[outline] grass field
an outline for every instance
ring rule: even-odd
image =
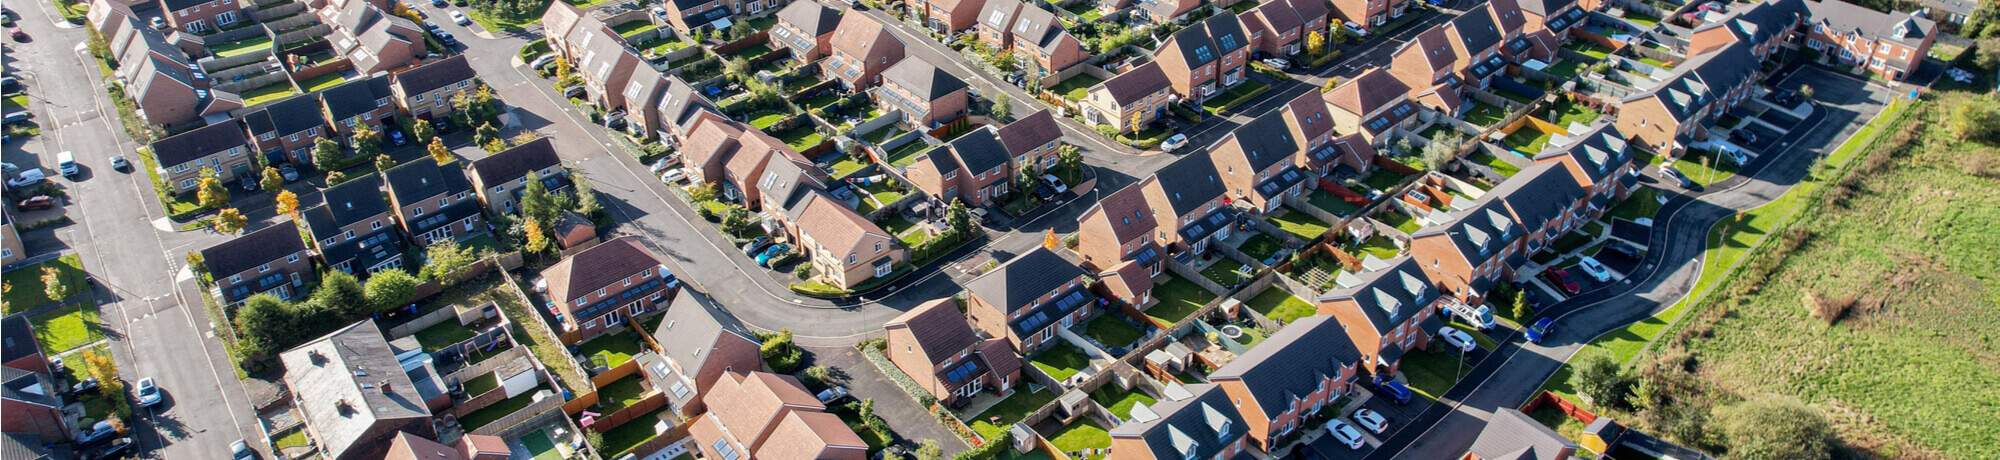
[[[86,345],[104,337],[97,308],[89,304],[71,304],[71,305],[31,318],[36,338],[45,353],[54,354]]]
[[[0,278],[8,288],[0,296],[4,300],[6,313],[10,314],[39,307],[52,301],[45,295],[46,287],[41,279],[45,267],[56,267],[63,277],[80,282],[84,275],[79,256],[71,254],[53,260],[42,262],[33,266],[23,267],[7,272]]]
[[[1245,265],[1229,258],[1223,257],[1217,259],[1201,269],[1201,274],[1212,281],[1225,287],[1235,284],[1246,282],[1252,279],[1237,272]],[[1249,272],[1254,274],[1254,270]]]

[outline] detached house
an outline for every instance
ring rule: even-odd
[[[948,35],[971,28],[975,25],[975,17],[981,12],[987,0],[906,0],[906,6],[911,14],[924,20],[924,26],[934,31]]]
[[[1435,305],[1442,295],[1426,274],[1418,258],[1399,257],[1386,262],[1386,267],[1355,274],[1343,273],[1336,281],[1335,289],[1324,294],[1318,299],[1317,315],[1332,316],[1339,323],[1353,349],[1357,349],[1367,369],[1376,375],[1391,375],[1399,368],[1400,359],[1407,351],[1427,348],[1439,327],[1444,327],[1444,321],[1437,317]]]
[[[1129,3],[1136,8],[1129,10],[1131,14],[1157,25],[1172,22],[1205,3],[1200,0],[1134,0]]]
[[[1039,247],[1003,264],[966,284],[966,314],[976,328],[993,337],[1004,337],[1025,355],[1032,355],[1048,346],[1057,336],[1056,327],[1073,327],[1097,312],[1093,305],[1099,300],[1088,288],[1089,281],[1087,272],[1054,252]]]
[[[792,57],[802,63],[811,63],[827,55],[832,35],[841,21],[842,12],[814,1],[795,1],[777,13],[778,22],[769,31],[769,39],[792,51]]]
[[[1406,131],[1421,120],[1417,117],[1423,108],[1409,99],[1409,88],[1387,70],[1377,68],[1368,70],[1352,79],[1342,83],[1322,96],[1332,108],[1329,112],[1337,132],[1358,134],[1368,145],[1387,146],[1390,140],[1400,137],[1398,129]],[[1366,171],[1365,166],[1359,166],[1356,171]]]
[[[333,26],[328,38],[336,53],[346,58],[361,75],[368,75],[408,66],[427,53],[425,32],[409,19],[394,15],[380,7],[365,0],[338,0],[320,9],[317,13],[323,23]]]
[[[1564,460],[1575,458],[1579,447],[1576,442],[1569,440],[1535,419],[1513,408],[1501,408],[1493,413],[1485,426],[1460,460]]]
[[[394,117],[397,112],[396,97],[387,77],[377,76],[348,81],[318,92],[326,116],[346,145],[353,146],[351,136],[359,126],[366,125],[377,133],[386,133],[386,127],[395,125]]]
[[[417,119],[428,120],[448,114],[454,110],[453,99],[459,95],[471,96],[477,83],[477,76],[463,55],[455,55],[449,58],[436,61],[391,75],[392,89],[404,111]],[[416,142],[428,142],[429,140],[420,139]]]
[[[240,117],[246,127],[252,143],[273,164],[285,161],[310,163],[314,142],[329,131],[319,100],[315,95],[294,96],[271,104],[261,109],[247,113]]]
[[[1165,114],[1170,98],[1172,83],[1158,62],[1154,60],[1090,87],[1086,98],[1079,103],[1086,123],[1109,125],[1121,132],[1135,132],[1143,130],[1145,126]]]
[[[36,445],[60,443],[69,441],[71,429],[64,416],[62,396],[66,387],[59,386],[51,374],[8,367],[0,367],[0,431],[12,435],[18,435],[34,440]],[[34,340],[34,337],[16,337],[8,340]],[[15,452],[8,452],[11,459]]]
[[[1351,390],[1353,381],[1360,372],[1361,354],[1343,331],[1343,323],[1331,316],[1312,316],[1302,318],[1271,335],[1267,340],[1210,374],[1209,379],[1230,396],[1245,423],[1250,445],[1266,451],[1278,448],[1276,440],[1298,431],[1308,419]]]
[[[1024,171],[1025,167],[1032,166],[1039,171],[1047,171],[1059,166],[1058,149],[1064,143],[1060,140],[1063,135],[1061,128],[1051,113],[1045,109],[1014,121],[998,129],[996,135],[1007,150],[1007,154],[1017,171]]]
[[[904,57],[905,45],[880,23],[866,15],[858,14],[843,15],[830,40],[831,53],[828,58],[820,61],[822,74],[838,80],[844,89],[861,90],[880,83],[879,75]]]
[[[475,189],[462,170],[464,162],[455,162],[440,166],[433,158],[426,156],[384,172],[391,202],[403,231],[417,244],[427,246],[446,240],[462,240],[488,230],[481,210],[474,197]]]
[[[1171,396],[1141,411],[1139,407],[1133,409],[1133,420],[1110,429],[1111,451],[1107,458],[1114,460],[1198,459],[1237,458],[1248,453],[1245,441],[1249,424],[1238,411],[1232,397],[1220,386],[1213,384],[1200,384],[1183,387],[1175,384],[1169,390]]]
[[[919,305],[885,324],[887,345],[885,351],[891,361],[942,404],[952,407],[987,390],[1004,395],[1021,381],[1022,360],[1005,338],[983,338],[967,325],[966,319],[950,299],[936,299]]]
[[[921,58],[907,58],[886,69],[882,75],[883,85],[869,90],[879,106],[903,111],[905,123],[924,129],[935,128],[962,118],[968,114],[968,85],[962,80],[948,72],[932,65]]]
[[[1806,35],[1805,46],[1828,56],[1830,61],[1860,69],[1893,81],[1904,81],[1922,65],[1937,34],[1936,22],[1917,12],[1902,12],[1886,13],[1840,0],[1813,0],[1804,2],[1812,16],[1810,32]]]
[[[643,353],[635,358],[654,388],[661,389],[676,415],[684,419],[691,419],[707,410],[702,400],[724,375],[759,370],[763,365],[759,349],[761,342],[751,331],[704,294],[690,290],[676,297],[654,330],[649,331],[660,348],[656,353]]]
[[[867,280],[892,274],[899,265],[908,261],[906,251],[896,238],[842,203],[823,193],[807,192],[787,212],[787,232],[806,254],[819,280],[829,285],[850,289]]]
[[[581,343],[602,334],[607,330],[664,307],[679,288],[681,283],[663,264],[659,256],[641,244],[638,238],[629,236],[611,240],[574,254],[543,271],[544,284],[551,308],[559,312],[557,329],[566,344]]]
[[[321,191],[324,204],[302,211],[313,240],[315,251],[329,268],[359,276],[383,270],[403,267],[403,241],[400,237],[388,202],[383,196],[381,175],[372,174],[354,178]]]
[[[472,186],[476,189],[479,202],[489,212],[495,215],[512,214],[519,212],[517,202],[528,180],[541,180],[548,190],[562,189],[567,170],[563,168],[550,139],[544,136],[528,143],[513,146],[496,154],[470,162]]]
[[[1081,62],[1089,56],[1082,42],[1062,27],[1056,13],[1033,6],[1024,5],[1016,12],[1012,27],[1006,32],[1011,35],[1011,49],[1031,71],[1031,77],[1043,78]]]
[[[767,167],[774,162],[791,162],[811,166],[812,162],[783,142],[755,128],[729,119],[713,112],[702,111],[695,114],[694,127],[681,147],[683,161],[696,183],[713,184],[720,187],[720,194],[723,198],[738,202],[752,210],[762,209],[762,193],[758,183]]]
[[[413,381],[396,358],[397,351],[390,346],[375,321],[368,319],[347,326],[280,354],[285,370],[284,379],[306,434],[327,458],[341,460],[381,459],[389,452],[396,436],[404,432],[427,438],[436,437],[429,410]]]
[[[315,267],[296,223],[290,220],[286,220],[210,247],[201,251],[204,264],[215,285],[215,290],[226,305],[236,305],[254,294],[267,293],[284,300],[291,300],[305,293],[301,289],[316,278]]]
[[[1010,191],[1014,176],[1007,150],[1000,142],[992,127],[983,127],[974,130],[947,144],[939,145],[915,158],[914,163],[906,168],[905,174],[913,186],[923,191],[938,205],[948,205],[954,201],[961,201],[971,208],[998,204],[997,199]]]
[[[1252,210],[1263,212],[1275,211],[1286,197],[1297,197],[1304,189],[1303,185],[1313,175],[1295,166],[1300,154],[1298,138],[1294,137],[1289,130],[1281,110],[1272,110],[1242,125],[1222,138],[1208,155],[1215,163],[1214,167],[1227,190],[1225,194],[1230,200],[1246,202]]]
[[[1184,28],[1167,39],[1153,55],[1170,82],[1174,93],[1188,99],[1205,100],[1244,81],[1249,54],[1250,43],[1235,14],[1221,14]]]
[[[862,460],[867,458],[868,447],[838,416],[824,412],[825,407],[792,376],[753,371],[739,373],[729,373],[718,379],[713,391],[703,397],[709,413],[687,423],[688,433],[705,458],[755,460],[805,459]]]
[[[147,148],[159,166],[163,181],[171,185],[176,193],[193,192],[198,186],[204,170],[213,170],[218,181],[233,187],[235,181],[256,177],[251,151],[245,129],[233,120],[210,125],[152,142]]]

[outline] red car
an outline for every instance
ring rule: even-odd
[[[48,196],[36,196],[17,203],[17,208],[24,211],[29,210],[36,210],[52,208],[55,204],[53,199]]]
[[[1546,270],[1542,275],[1544,280],[1556,286],[1567,295],[1575,295],[1580,293],[1581,288],[1580,284],[1571,277],[1567,270],[1559,268]]]
[[[28,40],[28,35],[18,27],[8,27],[7,29],[9,34],[12,39],[18,42]]]

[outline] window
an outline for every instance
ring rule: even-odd
[[[371,222],[371,230],[379,230],[382,226],[381,221]]]
[[[879,253],[883,252],[884,248],[884,243],[878,241],[875,244],[875,252]]]
[[[426,94],[419,94],[414,97],[414,101],[419,102],[423,102],[425,99]]]
[[[418,216],[424,215],[424,211],[423,207],[419,206],[414,208],[414,214]]]
[[[449,204],[449,198],[440,198],[438,206],[442,208]]]
[[[270,271],[271,267],[269,263],[267,263],[260,266],[259,269],[259,273]]]
[[[229,279],[231,283],[240,283],[241,281],[241,276],[239,275],[232,275]]]
[[[853,254],[848,255],[846,263],[851,265],[857,263],[857,256]]]
[[[295,263],[299,261],[299,257],[296,253],[288,256],[286,261],[289,263]]]
[[[196,183],[196,179],[184,179],[180,184],[180,189],[185,189],[193,187]]]

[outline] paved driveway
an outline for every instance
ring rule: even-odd
[[[874,399],[875,412],[888,423],[900,442],[913,449],[925,439],[937,439],[947,458],[969,449],[965,444],[945,428],[926,410],[885,376],[857,350],[852,347],[808,348],[814,364],[825,365],[833,369],[836,376],[846,376],[845,385],[855,399]]]

